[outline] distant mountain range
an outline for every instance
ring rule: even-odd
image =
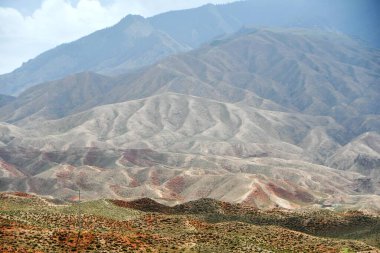
[[[62,78],[68,75],[90,70],[102,74],[118,74],[152,64],[167,56],[194,49],[218,36],[235,33],[244,26],[297,27],[327,29],[331,31],[343,32],[365,41],[370,45],[376,47],[380,47],[380,22],[378,16],[379,2],[375,0],[337,0],[333,2],[326,0],[294,1],[289,0],[248,0],[222,5],[207,5],[194,9],[169,12],[145,19],[139,16],[127,16],[114,26],[91,34],[76,41],[58,46],[25,63],[19,68],[10,73],[0,76],[0,94],[17,95],[28,88],[36,84]]]
[[[60,73],[65,77],[35,85],[31,82],[8,87],[19,91],[26,89],[17,97],[3,96],[0,101],[0,191],[27,191],[70,199],[79,187],[85,198],[92,199],[99,197],[135,198],[148,196],[170,204],[207,197],[225,201],[249,204],[261,208],[275,207],[294,208],[309,206],[335,206],[347,208],[380,209],[380,50],[370,47],[344,34],[312,28],[257,28],[241,27],[232,14],[260,2],[248,1],[219,6],[208,5],[197,9],[169,13],[146,19],[136,16],[129,16],[116,25],[50,51],[29,62],[32,67],[38,60],[42,65],[53,66],[50,60],[61,59],[59,48],[67,47],[65,55],[71,55],[72,69]],[[184,22],[183,33],[167,28],[169,20]],[[121,39],[109,50],[101,50],[100,38],[104,38],[102,45],[111,45],[112,38]],[[47,77],[37,71],[23,74],[23,78]],[[190,18],[194,13],[205,18],[191,23]],[[92,51],[87,61],[77,55],[78,50],[84,55]],[[159,38],[158,42],[149,44],[152,37]],[[72,74],[77,67],[82,68],[80,73]],[[205,21],[220,20],[219,25]],[[214,26],[214,34],[207,32]],[[216,36],[222,32],[232,34]]]

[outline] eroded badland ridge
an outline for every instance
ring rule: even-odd
[[[145,196],[176,203],[206,197],[240,203],[245,202],[261,208],[277,206],[292,208],[314,205],[331,205],[373,209],[379,209],[379,173],[378,94],[379,52],[361,46],[346,36],[302,29],[245,29],[234,35],[213,42],[197,50],[171,57],[135,73],[117,77],[109,77],[89,72],[82,73],[59,80],[35,86],[0,108],[0,114],[5,122],[1,126],[2,190],[19,190],[51,195],[62,198],[70,198],[78,188],[82,189],[84,198],[110,197],[129,198]]]

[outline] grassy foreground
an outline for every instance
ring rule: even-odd
[[[0,252],[380,252],[380,217],[355,211],[347,212],[337,212],[322,210],[290,212],[285,210],[262,211],[243,206],[207,199],[203,199],[172,207],[165,206],[148,199],[143,199],[131,202],[111,200],[100,200],[81,203],[79,208],[75,203],[57,203],[41,197],[20,193],[0,193]],[[82,214],[78,225],[78,207]],[[80,224],[81,230],[80,235],[78,228]]]

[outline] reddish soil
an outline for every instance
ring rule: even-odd
[[[14,165],[8,163],[2,160],[0,160],[0,167],[1,167],[7,171],[10,172],[11,175],[16,177],[17,176],[23,176],[23,173],[22,173],[18,170],[17,169]]]
[[[255,207],[259,207],[260,205],[264,205],[271,202],[268,196],[261,187],[262,186],[257,185],[243,202],[243,204],[248,205],[250,205]]]
[[[154,151],[147,149],[129,149],[131,150],[127,150],[123,153],[123,157],[122,162],[123,162],[127,161],[131,163],[139,166],[146,167],[154,166],[155,164],[153,161],[149,160],[148,159],[149,155]]]
[[[177,176],[172,178],[166,183],[166,187],[172,191],[173,192],[177,194],[179,194],[184,190],[185,186],[185,181],[183,177],[181,176]]]

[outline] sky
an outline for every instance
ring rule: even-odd
[[[60,44],[69,42],[77,39],[94,31],[111,26],[128,14],[137,14],[147,17],[171,10],[184,9],[200,6],[209,3],[219,4],[236,1],[237,0],[0,0],[0,74],[11,72],[18,67],[24,62],[35,57],[39,54]]]

